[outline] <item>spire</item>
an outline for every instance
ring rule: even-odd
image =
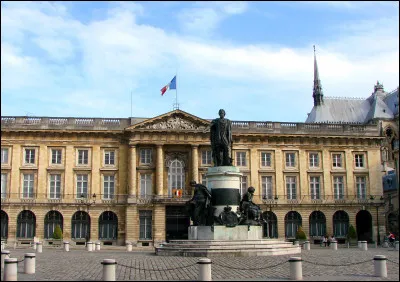
[[[314,106],[318,106],[322,104],[323,102],[323,94],[321,84],[319,77],[319,75],[316,57],[315,50],[315,45],[313,45],[314,49],[314,85],[313,92]]]

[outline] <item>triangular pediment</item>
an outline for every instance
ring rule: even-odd
[[[209,127],[210,123],[209,121],[202,119],[181,110],[175,110],[165,114],[146,120],[126,128],[126,130],[130,131],[139,130],[160,130],[195,131],[204,131]]]

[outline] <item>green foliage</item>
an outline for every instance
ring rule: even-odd
[[[53,239],[62,239],[62,231],[59,225],[56,225],[53,235]]]
[[[357,237],[357,233],[353,225],[349,225],[347,236],[348,239],[356,239]]]
[[[299,226],[298,231],[296,233],[296,239],[302,240],[306,240],[307,239],[306,235],[301,226]]]

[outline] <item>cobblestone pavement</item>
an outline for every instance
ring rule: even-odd
[[[232,281],[255,280],[261,281],[290,280],[290,268],[288,259],[293,256],[302,257],[303,280],[313,281],[341,281],[345,280],[374,281],[386,280],[391,281],[399,281],[399,252],[392,249],[382,248],[371,248],[367,251],[362,251],[356,248],[340,248],[336,251],[314,245],[310,251],[303,251],[297,255],[270,256],[266,257],[245,257],[247,258],[218,256],[211,257],[212,261],[212,280],[217,281]],[[23,273],[24,262],[18,263],[18,280],[22,281],[41,280],[52,280],[89,281],[102,280],[102,267],[101,263],[103,259],[115,259],[118,264],[116,268],[116,280],[175,280],[192,281],[198,279],[198,266],[196,262],[200,258],[155,256],[153,251],[140,251],[126,252],[124,247],[114,247],[94,252],[88,252],[83,249],[71,249],[70,252],[65,252],[61,249],[43,248],[43,253],[36,254],[36,274],[29,275]],[[387,266],[388,278],[383,278],[374,277],[373,256],[379,254],[388,257]],[[23,258],[25,253],[35,252],[31,248],[9,249],[12,257]],[[3,280],[3,270],[1,277]]]

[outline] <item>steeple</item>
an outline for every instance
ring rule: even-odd
[[[313,92],[314,106],[318,106],[322,104],[323,102],[323,94],[321,84],[319,77],[319,75],[316,57],[315,52],[315,44],[314,47],[314,85]]]

